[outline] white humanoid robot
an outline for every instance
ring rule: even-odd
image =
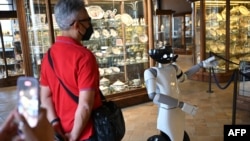
[[[189,137],[187,133],[186,133],[184,129],[185,121],[185,112],[193,115],[196,113],[197,107],[184,102],[178,100],[179,91],[178,82],[183,82],[186,78],[190,76],[196,72],[202,67],[207,68],[217,65],[217,60],[216,62],[215,57],[211,57],[192,67],[187,71],[183,73],[179,66],[174,62],[178,56],[173,54],[171,46],[166,46],[161,48],[155,49],[151,49],[149,52],[150,57],[157,62],[157,67],[152,67],[145,70],[144,74],[144,78],[149,98],[153,100],[154,103],[158,105],[159,109],[158,114],[157,125],[157,129],[160,130],[161,135],[155,135],[148,138],[148,141],[189,141]]]

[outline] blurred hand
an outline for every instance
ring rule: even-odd
[[[14,120],[14,112],[16,111],[12,111],[7,118],[3,124],[0,128],[0,141],[12,141],[12,140],[17,134],[18,129],[18,125],[14,122],[15,118]]]
[[[53,129],[51,125],[47,119],[46,114],[46,110],[41,108],[40,110],[38,122],[37,126],[33,128],[31,128],[27,122],[24,117],[17,112],[15,113],[15,117],[17,121],[19,124],[19,130],[21,130],[22,134],[14,139],[16,141],[50,141],[54,141],[54,133]]]
[[[64,133],[62,129],[61,125],[58,121],[57,123],[53,124],[53,128],[55,132],[55,141],[67,141],[68,139],[68,138]]]

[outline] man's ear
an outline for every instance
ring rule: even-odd
[[[73,26],[72,24],[73,28],[78,29],[79,27],[79,22],[78,21],[74,21]]]

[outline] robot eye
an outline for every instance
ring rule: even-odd
[[[169,55],[165,54],[164,53],[163,58],[168,58],[168,56]]]

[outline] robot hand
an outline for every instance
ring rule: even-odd
[[[209,68],[214,67],[218,65],[218,63],[215,57],[216,56],[211,56],[213,57],[210,57],[207,59],[203,61],[202,62],[202,66],[205,68]]]
[[[181,102],[180,101],[179,106],[181,109],[183,111],[189,114],[194,115],[195,115],[198,109],[198,107],[197,106],[188,104],[188,103]]]

